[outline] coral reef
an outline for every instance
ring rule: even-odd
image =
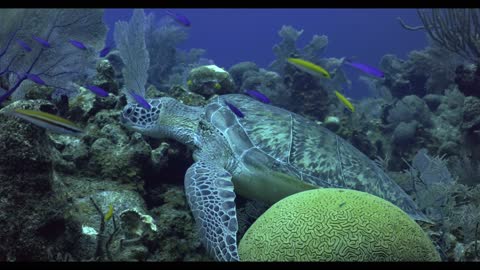
[[[443,260],[456,261],[472,260],[480,260],[479,256],[471,251],[471,242],[476,240],[478,231],[480,200],[480,185],[471,186],[467,186],[458,181],[458,177],[451,173],[447,166],[448,162],[445,156],[429,156],[427,149],[420,149],[414,157],[412,163],[404,173],[405,178],[411,183],[412,192],[418,204],[435,223],[424,228],[431,236],[442,256]],[[466,253],[466,247],[470,248]]]
[[[413,120],[409,122],[402,122],[397,125],[393,132],[393,143],[402,147],[410,143],[412,143],[415,138],[415,136],[416,130],[419,124],[416,120]]]
[[[285,25],[278,31],[281,41],[272,48],[277,59],[265,70],[253,62],[240,62],[226,71],[207,59],[202,59],[203,49],[180,50],[177,46],[187,38],[188,28],[180,27],[168,15],[158,19],[140,9],[135,11],[130,23],[119,23],[115,30],[119,47],[100,60],[97,53],[104,45],[106,28],[102,21],[102,10],[93,9],[77,10],[30,10],[8,9],[0,11],[4,25],[0,29],[0,100],[3,106],[0,111],[0,222],[0,261],[212,261],[201,243],[194,220],[186,203],[183,184],[185,172],[192,163],[192,150],[174,141],[148,138],[119,125],[119,111],[132,99],[127,90],[134,90],[147,98],[173,97],[188,105],[202,106],[215,95],[256,90],[268,96],[274,105],[290,110],[312,119],[346,139],[375,162],[410,195],[435,224],[420,224],[433,242],[444,261],[479,261],[480,183],[480,72],[477,53],[472,45],[458,49],[458,37],[448,34],[452,29],[433,24],[427,30],[434,42],[427,48],[411,52],[406,59],[385,54],[381,64],[385,80],[362,77],[374,97],[354,101],[355,113],[348,113],[332,92],[350,87],[349,81],[342,69],[344,58],[322,58],[328,43],[327,36],[314,35],[304,48],[297,48],[297,42],[304,31]],[[278,239],[303,239],[304,235],[295,236],[294,230],[317,218],[312,213],[325,213],[338,206],[344,211],[359,211],[359,218],[394,215],[383,208],[370,215],[371,207],[355,208],[363,199],[350,203],[349,199],[337,196],[331,199],[322,195],[321,202],[333,206],[308,208],[316,199],[302,205],[310,212],[298,227],[277,217],[268,219],[274,231],[285,230],[265,246],[266,232],[255,245],[271,252],[266,260],[288,259],[299,260],[310,254],[293,253],[277,255],[291,247],[275,246]],[[33,109],[55,114],[73,121],[86,131],[82,137],[74,137],[52,133],[23,120],[7,117],[1,113],[14,108]],[[242,238],[241,249],[270,211],[280,211],[276,205],[261,216],[271,206],[237,196],[236,201],[239,224],[238,239]],[[402,228],[410,228],[409,235],[417,234],[416,240],[429,247],[411,257],[399,241],[395,243],[385,258],[423,260],[421,252],[438,259],[416,225],[399,214],[395,220],[395,236],[407,235]],[[347,251],[335,260],[377,260],[373,252],[361,252],[377,248],[369,242],[354,250],[355,239],[348,241],[330,237],[309,255],[329,248],[321,245],[328,242]],[[330,72],[332,80],[317,78],[285,62],[287,57],[298,57],[318,64]],[[365,222],[350,218],[339,220],[348,225],[330,232],[337,235]],[[321,226],[309,226],[307,231],[324,233],[332,220],[322,214]],[[430,18],[420,14],[428,24],[445,20],[447,13],[435,11]],[[87,89],[85,85],[95,85],[107,90],[109,97],[99,97]],[[70,45],[69,39],[80,39],[88,48],[84,51]],[[458,11],[451,11],[454,17],[448,23],[460,28]],[[379,232],[391,218],[373,222]],[[305,251],[310,251],[308,241],[293,242]],[[247,257],[254,261],[262,253],[259,248]],[[23,51],[17,40],[24,41],[33,51]],[[472,32],[462,32],[466,41],[471,42]],[[288,215],[301,215],[300,206]],[[325,261],[333,257],[314,257]]]
[[[431,126],[431,114],[429,109],[425,102],[422,99],[415,95],[406,96],[397,102],[395,104],[388,112],[387,120],[389,124],[397,125],[401,122],[409,122],[415,120],[421,124],[427,127]]]
[[[322,120],[328,115],[331,110],[329,106],[336,97],[332,94],[334,89],[341,89],[344,84],[350,85],[350,83],[340,67],[343,63],[343,59],[331,58],[320,58],[324,51],[328,43],[328,38],[325,36],[314,35],[309,43],[301,49],[296,48],[297,39],[303,34],[303,30],[299,31],[290,26],[283,26],[278,33],[282,40],[279,44],[274,45],[273,50],[277,59],[269,66],[269,70],[276,72],[279,76],[283,78],[283,87],[275,86],[276,90],[283,90],[283,92],[277,92],[277,95],[285,95],[284,99],[278,98],[279,104],[292,111],[317,120]],[[330,80],[314,77],[307,73],[301,71],[286,62],[288,57],[298,57],[311,62],[318,64],[330,72],[332,79]],[[256,81],[257,83],[262,81],[257,75]]]
[[[269,69],[279,72],[283,71],[286,65],[286,58],[301,55],[304,60],[313,61],[320,57],[323,53],[327,46],[328,42],[328,38],[324,35],[320,36],[316,35],[313,36],[309,44],[301,49],[297,49],[296,44],[297,40],[302,34],[304,30],[297,30],[291,26],[284,25],[279,31],[278,34],[282,39],[281,43],[274,45],[273,51],[277,59],[270,65]]]
[[[102,20],[103,10],[99,9],[3,9],[1,16],[5,21],[0,31],[0,43],[3,47],[0,58],[2,65],[1,75],[7,82],[7,90],[0,98],[1,103],[17,91],[21,91],[12,96],[16,99],[20,99],[24,97],[23,91],[29,87],[21,87],[25,81],[29,80],[38,84],[72,91],[70,83],[78,80],[83,81],[93,74],[98,50],[102,49],[107,29]],[[81,40],[86,48],[81,50],[71,44],[71,40]],[[16,40],[27,53],[21,53],[12,47],[16,44],[12,40]]]
[[[341,189],[315,189],[292,195],[276,203],[263,214],[249,229],[240,241],[239,252],[241,260],[246,261],[439,261],[440,257],[431,241],[419,225],[414,222],[409,216],[397,207],[386,201],[370,194],[353,190]]]
[[[94,76],[93,84],[100,87],[110,93],[115,94],[113,95],[118,95],[119,93],[118,94],[119,87],[116,81],[115,72],[115,70],[113,66],[110,62],[110,61],[105,59],[103,60],[98,61],[96,69],[97,72],[95,78]]]
[[[478,65],[472,64],[459,65],[455,71],[456,75],[455,78],[455,82],[458,86],[460,91],[466,96],[475,96],[480,97],[480,91],[478,91],[480,84],[480,69],[478,69]]]
[[[418,14],[429,37],[440,46],[473,62],[478,62],[480,55],[480,45],[478,41],[478,38],[480,34],[480,23],[477,21],[480,13],[480,9],[433,9],[429,12],[425,10],[418,10]]]
[[[402,60],[393,55],[388,54],[383,57],[380,64],[382,69],[385,73],[385,79],[376,81],[377,88],[381,88],[381,86],[386,86],[394,97],[401,98],[407,95],[415,95],[422,97],[428,94],[439,94],[450,85],[454,83],[455,73],[456,66],[461,64],[459,57],[452,53],[436,46],[431,46],[423,50],[409,52],[407,60]]]
[[[151,211],[156,218],[159,231],[151,248],[155,248],[156,251],[149,260],[156,261],[209,261],[213,260],[208,255],[205,249],[201,244],[200,238],[196,229],[195,223],[188,206],[186,202],[184,191],[182,186],[175,185],[167,185],[162,188],[166,191],[160,195],[159,199],[163,201],[162,205],[156,208]]]
[[[3,115],[4,111],[16,108],[37,109],[47,106],[51,106],[50,102],[39,100],[14,102],[0,111],[0,150],[2,154],[0,158],[0,219],[2,226],[0,226],[0,261],[47,261],[47,255],[44,250],[48,247],[65,249],[73,244],[65,232],[69,222],[64,216],[66,200],[57,194],[54,183],[53,174],[52,148],[53,144],[44,130],[23,120],[8,117]]]
[[[234,81],[237,86],[241,86],[243,85],[244,77],[245,76],[247,72],[251,72],[256,73],[254,72],[259,72],[260,68],[253,62],[241,62],[232,66],[228,71],[229,73],[232,77]],[[241,89],[244,87],[240,87]]]
[[[193,48],[188,51],[184,51],[178,48],[179,44],[187,39],[188,33],[185,28],[178,25],[173,19],[168,16],[164,16],[157,20],[154,13],[149,13],[146,18],[145,38],[147,49],[150,55],[150,67],[148,71],[148,82],[153,85],[162,90],[168,91],[169,88],[175,84],[179,84],[186,87],[184,77],[192,68],[197,66],[201,57],[206,50]]]
[[[464,99],[463,112],[463,119],[462,124],[461,126],[463,130],[474,132],[477,130],[480,130],[480,98],[469,96]]]
[[[254,62],[242,62],[230,67],[229,72],[235,81],[237,88],[237,92],[243,92],[246,90],[256,90],[269,97],[272,103],[277,106],[286,107],[290,104],[290,92],[283,83],[283,79],[278,73],[258,68]]]

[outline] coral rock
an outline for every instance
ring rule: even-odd
[[[192,69],[188,77],[187,84],[189,91],[191,91],[200,94],[205,97],[208,98],[215,94],[222,94],[233,93],[235,89],[235,84],[232,78],[228,72],[221,68],[215,65],[208,65]]]
[[[471,96],[469,96],[464,99],[464,104],[463,109],[464,107],[463,116],[463,122],[461,128],[467,130],[471,130],[475,129],[480,130],[480,98],[475,97]]]

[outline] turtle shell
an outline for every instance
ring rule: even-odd
[[[259,168],[267,168],[296,177],[300,181],[320,187],[326,187],[347,188],[367,192],[390,201],[418,220],[428,221],[410,197],[372,161],[365,155],[345,140],[317,123],[299,115],[281,108],[262,103],[248,96],[239,94],[232,94],[214,97],[205,107],[205,118],[225,136],[236,159],[240,162],[258,163]],[[228,104],[232,105],[240,110],[241,114],[236,114]]]

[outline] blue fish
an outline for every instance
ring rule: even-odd
[[[374,67],[364,64],[356,62],[353,62],[347,59],[345,62],[348,65],[358,69],[366,73],[376,77],[383,78],[384,76],[384,72]]]
[[[85,45],[82,42],[74,40],[69,40],[70,43],[74,46],[80,49],[85,50],[87,49]]]
[[[225,103],[230,109],[234,114],[241,118],[243,118],[245,116],[237,107],[226,101],[225,102]]]
[[[110,94],[103,89],[97,86],[91,85],[92,86],[87,86],[85,87],[94,93],[99,96],[106,97]]]
[[[183,15],[176,13],[172,12],[172,11],[167,10],[164,12],[173,18],[173,19],[184,26],[189,27],[191,26],[191,23],[188,18]]]
[[[106,46],[106,47],[102,49],[99,53],[100,58],[101,57],[105,57],[110,52],[111,48],[110,46]]]
[[[255,90],[246,90],[245,93],[250,96],[262,102],[267,104],[271,103],[271,102],[268,97],[267,97],[261,93]]]
[[[49,42],[41,38],[36,36],[33,36],[31,37],[43,46],[47,48],[51,48],[51,46]]]
[[[32,51],[31,47],[27,44],[21,40],[19,39],[16,40],[19,45],[26,51],[28,52]]]
[[[151,108],[151,105],[141,96],[137,94],[133,91],[129,91],[129,93],[135,100],[139,105],[148,110],[152,109]]]
[[[46,85],[46,84],[38,75],[32,74],[27,74],[27,78],[32,81],[40,85]]]

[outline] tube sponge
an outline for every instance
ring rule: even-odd
[[[283,199],[275,204],[256,220],[241,239],[239,246],[239,253],[241,261],[439,261],[440,257],[431,241],[418,224],[413,221],[406,213],[388,201],[367,193],[353,190],[344,189],[325,188],[300,192]]]

